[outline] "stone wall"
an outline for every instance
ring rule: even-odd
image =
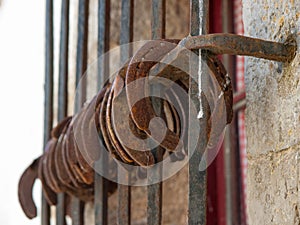
[[[299,166],[300,156],[300,56],[298,53],[293,62],[284,64],[250,57],[246,59],[245,76],[247,99],[246,122],[248,160],[247,195],[247,202],[249,223],[254,225],[261,224],[300,224],[300,181],[299,177],[300,171]],[[300,35],[300,1],[286,0],[275,1],[271,0],[243,0],[243,12],[245,31],[245,35],[281,42],[290,41],[291,34]]]

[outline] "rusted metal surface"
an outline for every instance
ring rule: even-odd
[[[155,151],[146,152],[129,149],[116,135],[117,126],[129,126],[126,124],[120,124],[112,121],[112,110],[120,103],[128,108],[126,102],[128,93],[123,97],[125,101],[117,102],[122,89],[126,91],[124,79],[128,79],[132,70],[132,65],[136,64],[135,59],[141,56],[151,57],[146,50],[150,46],[156,46],[155,42],[160,45],[161,41],[153,41],[152,44],[146,43],[133,57],[129,65],[120,70],[112,85],[108,83],[100,92],[73,117],[68,117],[61,121],[52,131],[50,140],[47,144],[43,156],[39,158],[37,167],[38,177],[42,182],[45,195],[49,204],[56,205],[56,194],[63,192],[71,196],[77,197],[72,199],[71,214],[76,217],[75,222],[82,221],[82,204],[78,199],[85,201],[92,201],[94,198],[94,171],[92,167],[93,163],[99,159],[98,149],[94,149],[95,140],[90,136],[93,123],[97,122],[95,125],[104,138],[106,131],[108,134],[104,141],[106,146],[112,145],[108,150],[114,155],[116,159],[128,164],[137,164],[146,167],[150,165],[149,162],[142,164],[143,154],[148,154],[144,160],[149,160],[153,155],[153,164],[160,160]],[[208,65],[225,96],[225,106],[216,106],[218,112],[226,113],[227,117],[227,123],[231,122],[232,114],[232,89],[227,79],[225,69],[214,55],[207,54],[206,59]],[[161,109],[163,115],[171,117],[165,122],[169,126],[173,123],[188,122],[186,121],[179,121],[169,113],[172,109],[169,105],[165,105]],[[123,223],[129,223],[130,219],[130,204],[122,204],[120,210],[123,213],[121,217]],[[149,74],[149,70],[154,65],[151,61],[148,63],[144,62],[139,64],[139,72]],[[153,48],[153,56],[167,54],[169,51],[163,51],[159,48]],[[125,187],[120,198],[130,203],[130,197]],[[116,189],[116,183],[109,182],[108,193],[113,193]],[[212,132],[208,129],[204,136],[209,134],[212,138],[219,135],[218,131]],[[166,127],[176,135],[181,134],[180,125],[176,130]],[[159,146],[168,152],[171,149],[166,145],[162,141]],[[154,202],[156,213],[161,207],[160,202]],[[183,105],[184,99],[177,95],[178,105]],[[154,186],[153,193],[160,193],[159,186]],[[132,126],[138,131],[138,124],[133,120]],[[181,82],[180,77],[174,76],[174,82]],[[127,115],[135,116],[135,111],[131,112],[127,111]],[[170,49],[166,48],[168,50],[172,49],[174,44],[170,42]],[[118,112],[122,111],[122,108],[115,110]],[[21,202],[22,205],[26,205],[26,202]],[[181,158],[173,158],[177,161]],[[182,147],[184,144],[179,147],[181,151]],[[138,93],[132,89],[133,93]],[[176,96],[176,91],[172,94]],[[207,119],[211,116],[207,114]],[[144,123],[149,124],[149,120]],[[36,179],[35,174],[32,179]],[[161,221],[158,216],[157,221]],[[20,189],[24,188],[21,184]],[[142,105],[138,107],[146,107]],[[76,142],[74,135],[76,135]]]
[[[21,206],[26,216],[30,219],[31,219],[37,216],[37,209],[35,205],[33,200],[32,191],[34,183],[38,176],[38,170],[37,170],[39,158],[35,160],[31,163],[31,164],[25,171],[21,177],[19,182],[18,195]]]
[[[205,52],[201,51],[199,53],[199,64],[192,68],[191,69],[192,74],[198,74],[198,80],[199,84],[196,83],[190,78],[189,93],[190,98],[189,100],[190,108],[193,101],[195,103],[198,111],[203,110],[204,117],[201,121],[201,127],[200,142],[197,148],[189,160],[189,183],[188,206],[188,224],[206,224],[206,192],[207,174],[206,170],[200,172],[198,169],[201,158],[206,146],[207,140],[207,136],[206,132],[207,126],[207,111],[203,109],[204,107],[201,102],[204,102],[204,97],[201,92],[201,87],[202,79],[206,78],[199,73],[205,74],[206,69],[204,68],[203,61],[201,61],[206,59]],[[191,36],[208,34],[209,29],[209,0],[190,0],[190,32]],[[192,147],[188,146],[189,154],[191,154]],[[190,139],[194,138],[189,135],[188,140],[190,146]],[[188,127],[192,127],[191,123]]]
[[[29,193],[32,186],[32,182],[38,177],[42,182],[45,196],[48,202],[53,205],[57,204],[56,193],[64,192],[85,201],[93,200],[94,182],[94,172],[91,166],[99,156],[94,152],[88,152],[92,144],[85,137],[95,113],[100,118],[94,119],[100,124],[96,124],[103,136],[105,144],[115,158],[129,164],[137,164],[143,166],[148,166],[160,160],[155,152],[138,152],[123,145],[115,134],[116,124],[112,124],[112,109],[118,106],[127,105],[137,95],[141,96],[147,87],[143,83],[135,86],[131,89],[124,88],[125,83],[130,84],[140,78],[147,78],[152,67],[156,65],[156,60],[160,60],[176,47],[177,40],[169,40],[162,45],[162,41],[149,42],[139,49],[131,59],[129,64],[122,68],[112,85],[107,84],[91,102],[80,110],[73,120],[66,118],[53,129],[51,139],[45,147],[45,154],[37,160],[38,166],[31,166],[23,175],[29,179],[29,187],[23,193]],[[209,112],[204,111],[204,120],[200,120],[202,134],[199,144],[199,150],[195,152],[190,161],[189,218],[190,223],[203,223],[205,219],[205,172],[199,172],[198,167],[200,158],[206,143],[205,139],[210,132],[209,127],[206,123],[210,116]],[[200,55],[213,73],[225,97],[225,107],[218,111],[226,112],[228,124],[232,118],[232,106],[233,102],[232,91],[227,85],[229,79],[223,66],[214,55],[208,52]],[[143,104],[135,104],[132,111],[116,110],[131,116],[133,128],[144,132],[148,136],[152,136],[148,131],[149,121],[157,115],[150,99],[143,98]],[[160,194],[162,188],[158,185],[149,187],[151,199],[148,210],[150,214],[157,213],[157,217],[151,218],[152,221],[161,222],[160,212],[161,208]],[[160,143],[160,147],[168,151],[174,151],[175,147],[187,145],[178,141],[178,130],[171,129],[172,124],[179,122],[174,116],[172,120],[166,121],[169,126],[167,134],[168,141]],[[121,187],[120,195],[122,212],[121,221],[128,224],[130,220],[130,196],[128,187]],[[81,212],[82,203],[74,199],[72,205],[72,212],[76,221],[82,221]],[[35,209],[31,199],[20,198],[22,206],[29,204],[27,216],[35,217]],[[77,137],[84,145],[85,151],[79,150],[74,138],[74,122],[81,128]],[[198,100],[198,86],[190,83],[190,93],[193,101]],[[235,106],[244,98],[244,93],[234,96]],[[164,103],[163,115],[170,115],[171,107]],[[182,76],[171,76],[174,82],[183,81]],[[200,206],[204,210],[199,213],[192,210]],[[59,108],[62,117],[67,109]],[[113,192],[115,188],[113,184],[108,191]],[[217,130],[216,134],[209,134],[217,136],[221,133]],[[122,88],[125,95],[121,98]],[[65,88],[66,84],[62,84],[61,88]],[[123,127],[129,126],[121,123]],[[104,185],[101,191],[105,191]],[[77,56],[82,58],[83,54]],[[62,78],[62,83],[66,80]],[[152,156],[153,160],[149,161]]]
[[[232,94],[231,82],[224,88],[228,81],[225,69],[215,55],[219,54],[244,55],[284,62],[290,61],[295,55],[296,45],[292,43],[279,43],[230,34],[208,34],[208,0],[190,0],[191,16],[190,26],[191,35],[182,40],[164,40],[150,41],[143,46],[130,58],[132,48],[121,46],[121,62],[128,62],[121,68],[112,84],[107,81],[109,60],[106,58],[98,63],[98,87],[105,86],[90,103],[81,108],[85,98],[85,83],[81,83],[81,92],[76,106],[77,114],[72,118],[63,119],[67,112],[68,30],[68,16],[69,0],[62,0],[62,9],[59,84],[59,101],[58,118],[61,122],[54,128],[50,137],[53,120],[53,3],[49,0],[47,4],[46,27],[46,68],[45,91],[45,119],[44,154],[33,162],[25,171],[20,180],[19,187],[19,198],[25,214],[30,218],[36,217],[36,208],[32,199],[32,188],[35,180],[39,177],[43,186],[43,194],[48,203],[58,207],[57,224],[65,224],[64,215],[71,214],[74,224],[83,224],[84,201],[95,201],[95,224],[108,224],[108,195],[113,193],[117,188],[115,184],[94,173],[93,164],[97,167],[106,167],[108,159],[94,151],[93,142],[87,138],[92,122],[96,126],[103,144],[115,159],[128,164],[147,167],[161,161],[164,154],[170,153],[174,161],[183,159],[191,146],[179,139],[181,133],[187,133],[190,121],[183,99],[172,90],[165,94],[167,99],[174,98],[179,106],[183,121],[168,102],[145,96],[142,100],[134,104],[134,99],[142,97],[149,86],[144,81],[133,84],[141,78],[147,78],[157,65],[157,61],[164,59],[178,44],[194,51],[200,57],[196,67],[189,68],[199,75],[198,84],[193,80],[186,81],[186,74],[175,75],[174,69],[166,66],[154,75],[170,79],[189,89],[190,103],[196,104],[197,111],[203,109],[203,115],[200,121],[201,131],[199,143],[189,162],[189,197],[188,224],[206,224],[206,171],[199,171],[199,164],[207,143],[208,135],[215,136],[220,134],[220,130],[211,133],[209,121],[211,113],[205,104],[206,100],[200,84],[207,79],[204,75],[209,67],[225,96],[225,106],[218,106],[220,112],[226,113],[227,117],[226,123],[230,123],[233,115],[232,110],[239,110],[245,108],[245,93]],[[89,1],[79,0],[78,37],[76,75],[76,86],[87,68],[87,46],[88,12]],[[162,183],[148,186],[147,224],[161,224],[162,212]],[[109,50],[109,22],[110,0],[99,0],[99,15],[98,51],[99,56]],[[140,151],[126,147],[115,133],[118,128],[125,132],[129,129],[139,138],[150,138],[159,143],[159,148]],[[165,39],[165,0],[152,0],[152,39]],[[130,186],[118,185],[118,224],[131,224],[131,195]],[[122,0],[121,38],[120,44],[131,42],[133,37],[133,0]],[[150,131],[149,126],[151,119],[160,116],[167,124],[167,135],[161,143]],[[49,207],[43,198],[42,225],[49,224]],[[114,123],[111,116],[116,110],[122,118],[129,118],[129,122]],[[158,168],[153,174],[148,174],[147,179],[160,176],[162,168]],[[76,123],[81,128],[74,138],[74,127]],[[78,137],[83,144],[84,151],[77,145]],[[60,193],[66,193],[72,197],[71,204],[66,196]],[[172,154],[178,147],[187,151],[180,151]],[[128,105],[133,106],[131,111],[128,110]],[[120,170],[118,176],[124,176]],[[160,92],[160,88],[153,90]]]
[[[253,56],[253,57],[284,62],[289,62],[294,58],[297,46],[296,47],[296,43],[281,43],[263,40],[262,39],[247,37],[239,35],[233,34],[209,34],[211,35],[195,36],[187,37],[186,41],[184,46],[189,49],[205,49],[210,51],[215,54],[223,54],[238,55]]]
[[[127,118],[130,114],[130,110],[127,104],[126,94],[124,86],[125,83],[123,78],[121,76],[117,76],[114,81],[112,86],[113,90],[113,98],[111,103],[112,105],[112,111],[115,112],[113,116],[116,118],[117,116],[120,118]],[[126,146],[123,147],[125,151],[122,155],[127,154],[129,158],[135,162],[139,165],[145,167],[153,165],[155,162],[154,158],[150,150],[139,151],[139,149],[147,149],[146,145],[141,145],[137,143],[135,137],[128,135],[128,142],[134,144],[131,144],[130,148]],[[130,132],[131,128],[135,134],[139,135],[139,130],[135,126],[130,117],[129,119],[130,123],[128,127],[128,121],[122,119],[118,120],[115,120],[115,122],[111,128],[112,130],[116,130],[120,133],[125,132],[123,133]],[[118,146],[117,151],[122,151],[122,147]]]
[[[131,107],[131,115],[133,120],[138,128],[146,133],[151,137],[151,132],[149,128],[149,124],[152,118],[154,118],[157,116],[153,107],[151,101],[150,97],[144,96],[145,92],[144,91],[147,85],[144,79],[139,80],[139,78],[144,78],[149,76],[149,72],[152,67],[169,52],[177,46],[171,43],[165,43],[164,47],[161,47],[161,41],[150,41],[142,47],[139,50],[133,57],[130,62],[127,72],[126,77],[126,90],[128,103]],[[169,151],[174,151],[180,144],[182,147],[182,143],[180,143],[180,139],[174,132],[167,128],[165,139],[159,144],[163,147]],[[140,98],[140,100],[135,103],[135,99]],[[154,139],[159,143],[158,139],[153,136]],[[154,127],[154,129],[161,129],[158,127]],[[133,82],[137,80],[140,82]]]
[[[91,181],[89,177],[93,177],[93,170],[90,165],[79,160],[83,153],[79,149],[74,139],[73,126],[74,120],[71,121],[72,117],[67,117],[53,129],[50,141],[46,144],[45,152],[42,156],[35,160],[33,164],[27,169],[21,179],[22,182],[24,176],[29,178],[29,186],[23,185],[20,181],[19,191],[28,194],[29,197],[24,199],[22,194],[20,201],[22,206],[28,206],[30,212],[25,214],[30,217],[34,216],[34,205],[32,205],[32,198],[30,198],[30,193],[32,190],[32,184],[37,177],[41,180],[46,198],[49,204],[54,205],[56,204],[56,194],[62,192],[78,198],[83,201],[92,201],[94,197],[93,184],[93,178]],[[76,208],[72,202],[72,214],[75,210],[77,218],[79,216],[81,209],[79,208],[82,204],[77,204],[76,199],[75,200]],[[94,108],[90,108],[87,106],[78,116],[81,114],[81,120],[87,122],[87,121],[83,119],[89,115],[86,109],[90,109],[94,112]],[[109,186],[109,192],[113,193],[117,187],[114,183]],[[105,89],[100,94],[100,98],[104,96]],[[75,156],[70,156],[75,153]]]

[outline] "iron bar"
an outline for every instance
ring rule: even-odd
[[[76,100],[76,106],[75,111],[78,111],[81,107],[85,100],[86,90],[86,86],[85,79],[81,79],[85,72],[87,68],[87,61],[88,51],[87,53],[88,45],[88,22],[89,4],[89,0],[79,0],[78,7],[78,36],[77,45],[76,68],[76,88],[80,82],[80,89],[78,93],[78,97]],[[83,225],[84,221],[84,214],[83,216],[84,208],[84,203],[79,200],[78,198],[72,197],[71,204],[71,209],[72,225]]]
[[[44,99],[44,135],[43,148],[44,150],[48,140],[49,140],[53,124],[53,0],[47,0],[46,3],[46,25],[45,23],[46,28],[46,32],[45,61],[45,83],[44,90],[45,94]],[[42,192],[42,199],[41,222],[42,225],[50,225],[50,208],[44,197]]]
[[[188,207],[188,224],[192,225],[197,224],[206,225],[206,210],[207,176],[207,170],[199,171],[198,167],[202,156],[205,150],[207,141],[206,132],[207,123],[206,118],[207,113],[203,107],[202,98],[201,83],[206,79],[205,74],[205,65],[203,65],[203,60],[205,60],[205,51],[199,51],[201,52],[194,51],[199,54],[198,68],[189,68],[197,72],[198,72],[198,84],[191,79],[190,78],[189,97],[189,105],[195,103],[198,111],[203,110],[204,115],[200,122],[201,126],[200,136],[197,147],[192,156],[190,156],[189,165],[189,193],[188,200],[189,198]],[[206,35],[209,30],[209,0],[190,0],[190,32],[191,36]],[[190,139],[194,137],[188,136],[188,150],[190,155],[192,150],[190,146]],[[193,124],[189,124],[189,133],[191,128]]]
[[[128,185],[118,184],[118,216],[117,214],[118,225],[130,225],[131,223],[131,186]],[[126,179],[129,181],[130,177],[126,174],[120,170],[118,170],[118,177],[123,180]]]
[[[227,205],[231,204],[230,205],[230,212],[227,208],[227,213],[226,220],[228,224],[229,220],[232,224],[242,224],[245,222],[242,218],[240,213],[242,209],[241,202],[241,197],[240,193],[242,192],[241,187],[240,162],[240,156],[238,146],[238,136],[237,115],[238,111],[245,109],[246,105],[246,94],[244,89],[243,91],[235,92],[233,96],[233,108],[235,115],[233,122],[227,126],[224,139],[224,147],[225,153],[229,155],[229,162],[227,166],[230,168],[226,169],[226,174],[228,181],[229,185],[225,187],[231,189],[228,192],[232,193],[228,196],[226,196],[228,202]]]
[[[224,155],[224,164],[225,190],[225,204],[226,220],[226,224],[240,224],[239,215],[239,210],[236,209],[240,207],[240,203],[235,196],[238,196],[238,185],[241,179],[237,175],[237,169],[236,165],[238,165],[239,161],[238,157],[236,157],[237,147],[235,140],[235,134],[232,132],[236,130],[236,124],[237,123],[233,122],[227,126],[225,131],[223,147]],[[229,0],[222,0],[222,33],[232,33],[234,29],[233,20],[233,1]],[[222,55],[222,61],[234,85],[235,83],[235,57],[231,55]]]
[[[120,37],[121,57],[121,62],[124,63],[132,54],[132,48],[131,44],[128,45],[129,42],[130,44],[133,40],[133,28],[134,4],[134,0],[122,0],[121,7],[121,33]]]
[[[60,121],[67,116],[68,102],[68,59],[69,53],[68,49],[69,43],[69,0],[62,0],[61,13],[61,20],[60,41],[59,63],[59,78],[58,99],[58,121]]]
[[[147,215],[147,223],[150,225],[160,225],[162,220],[162,182],[157,183],[149,185],[148,188],[148,194]],[[152,5],[151,28],[151,39],[160,39],[165,38],[166,11],[166,0],[152,0]],[[153,98],[152,101],[153,106],[158,116],[161,116],[162,106],[162,100]],[[148,174],[148,178],[151,182],[152,178],[158,178],[162,176],[162,165],[160,165],[150,174]],[[157,161],[161,161],[163,156],[161,147],[157,147],[154,151],[155,151],[155,157]],[[158,94],[160,91],[160,87],[156,85],[152,88],[152,92]]]
[[[292,60],[295,55],[296,49],[296,43],[281,43],[263,40],[261,39],[249,37],[233,34],[208,34],[210,35],[195,36],[187,37],[185,41],[184,46],[189,49],[205,49],[210,51],[215,54],[223,54],[238,55],[251,56],[259,58],[284,62]]]
[[[72,203],[71,209],[72,225],[83,225],[84,223],[84,203],[77,198],[73,197],[71,199],[71,205]]]
[[[256,38],[247,37],[234,34],[223,33],[219,34],[209,34],[203,35],[189,36],[183,39],[179,43],[179,45],[191,50],[198,52],[198,50],[208,51],[214,54],[220,54],[239,55],[250,56],[269,60],[273,60],[281,62],[290,62],[294,57],[296,53],[297,47],[296,43],[292,41],[285,43],[281,43],[264,40]],[[150,75],[159,74],[162,76],[168,70],[164,71],[167,67],[166,65],[159,65],[159,64],[151,68]],[[168,59],[168,63],[172,63],[178,57],[178,53],[174,54],[170,54]],[[177,49],[173,50],[177,52]],[[203,57],[205,57],[202,53]]]
[[[108,57],[105,57],[105,60],[100,60],[109,49],[110,17],[110,0],[99,0],[98,3],[98,78],[97,83],[98,89],[102,88],[108,79]],[[95,177],[94,190],[95,190],[94,197],[94,202],[95,224],[97,225],[108,224],[108,181],[102,176],[96,172],[100,170],[105,171],[104,167],[105,167],[107,160],[107,154],[102,154],[99,160],[94,164],[95,168]]]
[[[76,110],[82,106],[81,104],[85,101],[85,79],[81,79],[85,72],[86,72],[87,66],[87,59],[88,53],[87,49],[88,49],[87,45],[88,41],[88,22],[89,4],[89,0],[79,0],[78,19],[78,30],[77,28],[78,34],[77,46],[76,67],[76,87],[81,81],[81,86],[82,90],[79,90],[80,99],[77,99],[76,103],[81,103],[77,106]]]
[[[133,24],[134,0],[122,0],[121,7],[121,33],[120,37],[121,53],[121,62],[123,63],[129,58],[132,53],[132,49],[130,44],[133,40]],[[118,214],[117,219],[119,225],[129,225],[131,222],[131,186],[127,185],[118,184]],[[120,169],[117,174],[121,179],[124,175]],[[131,179],[129,176],[127,179]]]
[[[96,172],[95,175],[95,181],[94,186],[95,191],[94,195],[95,197],[94,202],[95,222],[96,225],[108,224],[108,194],[107,180]],[[96,167],[102,166],[97,164],[101,164],[104,160],[102,161],[98,161],[100,162],[95,164]]]
[[[164,39],[165,37],[166,16],[166,0],[152,0],[152,8],[151,27],[152,39]]]
[[[231,123],[226,128],[224,139],[224,152],[226,157],[225,160],[225,165],[226,187],[226,223],[231,222],[230,224],[241,224],[239,217],[239,211],[235,211],[239,206],[237,205],[238,201],[237,197],[239,192],[239,179],[236,172],[238,163],[239,162],[238,157],[237,145],[236,141],[236,119]]]
[[[68,54],[69,32],[69,0],[62,0],[61,11],[61,20],[60,41],[59,64],[59,69],[58,104],[58,121],[60,121],[67,116],[68,100]],[[56,208],[56,225],[66,225],[65,216],[66,201],[64,193],[61,193],[56,196],[58,196]]]
[[[110,21],[110,7],[111,1],[109,0],[99,0],[98,3],[98,82],[97,80],[98,85],[98,89],[102,88],[108,78],[108,76],[107,71],[108,73],[109,58],[108,56],[103,58],[104,53],[106,53],[109,49],[109,41],[110,25],[109,27]]]
[[[152,225],[160,225],[162,220],[162,182],[157,183],[148,185],[148,195],[147,214],[147,224]],[[162,165],[160,165],[148,175],[148,179],[150,180],[160,178],[161,180],[162,174]],[[162,103],[160,99],[153,99],[152,102],[154,108],[158,115],[161,113],[162,109]],[[161,147],[157,147],[155,150],[155,155],[156,161],[162,161],[163,154],[162,149]],[[154,93],[156,93],[161,90],[157,88],[153,88],[152,92],[153,91],[157,91]]]

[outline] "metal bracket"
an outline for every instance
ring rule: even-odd
[[[233,34],[209,34],[207,35],[193,36],[189,36],[182,40],[179,44],[189,49],[203,49],[208,50],[215,54],[221,54],[240,55],[249,56],[282,62],[290,62],[295,56],[297,48],[296,40],[288,41],[285,43],[281,43],[269,41],[261,39],[249,37]]]

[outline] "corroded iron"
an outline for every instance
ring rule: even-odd
[[[99,139],[91,138],[94,126],[104,142],[106,149],[116,161],[143,167],[147,167],[159,162],[154,153],[148,145],[140,146],[132,140],[134,148],[126,146],[117,134],[119,132],[130,132],[140,139],[152,138],[155,142],[159,141],[150,131],[149,126],[151,119],[157,117],[152,103],[153,99],[146,95],[149,91],[151,83],[147,83],[151,70],[157,72],[156,76],[167,78],[174,82],[188,92],[189,82],[189,75],[170,65],[161,67],[158,62],[164,58],[179,45],[191,49],[206,49],[204,60],[208,66],[224,97],[225,104],[216,105],[214,109],[208,110],[206,117],[208,126],[206,135],[211,139],[217,139],[223,129],[211,131],[210,119],[214,110],[216,118],[221,118],[226,115],[226,125],[231,122],[233,114],[233,100],[232,85],[224,67],[218,59],[215,54],[241,54],[281,61],[290,61],[295,53],[295,44],[282,44],[234,35],[224,34],[209,35],[188,37],[182,40],[162,40],[150,41],[140,48],[131,59],[120,70],[112,83],[107,83],[103,89],[86,105],[74,116],[65,118],[52,130],[50,139],[45,147],[45,153],[34,161],[24,172],[19,183],[19,200],[26,215],[30,218],[36,217],[36,208],[32,199],[32,189],[34,182],[37,178],[41,180],[45,198],[50,205],[57,205],[57,194],[62,192],[78,198],[83,201],[93,201],[94,183],[94,172],[92,165],[101,157],[100,150],[95,148],[93,144]],[[188,112],[187,101],[169,86],[164,93],[166,99],[162,101],[162,113],[161,118],[165,121],[167,132],[163,140],[157,144],[165,151],[163,152],[171,154],[173,161],[184,159],[186,153],[182,150],[187,148]],[[126,122],[114,123],[112,114],[117,111]],[[116,189],[116,183],[109,182],[109,193],[113,193]],[[79,131],[74,139],[74,123]],[[138,176],[143,176],[143,168]],[[77,142],[83,143],[80,149]],[[174,151],[179,145],[180,151]],[[134,84],[140,79],[139,85]],[[140,101],[134,101],[138,96]],[[141,148],[147,151],[137,151]],[[175,56],[181,58],[180,54]]]
[[[249,37],[233,34],[207,34],[209,35],[190,36],[185,39],[183,39],[181,44],[185,47],[189,49],[205,49],[210,51],[215,54],[219,54],[240,55],[249,56],[271,60],[283,62],[287,62],[291,61],[294,57],[296,52],[297,47],[295,41],[288,41],[285,43],[274,42],[256,38]]]

